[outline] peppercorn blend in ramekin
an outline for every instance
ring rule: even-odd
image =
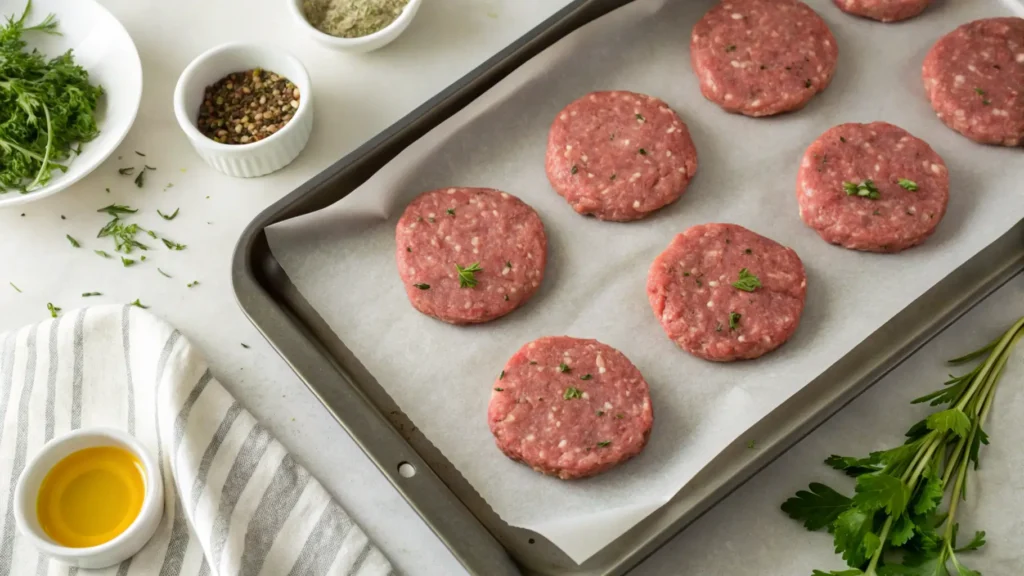
[[[284,127],[293,117],[299,106],[301,95],[299,88],[288,79],[271,71],[256,68],[251,70],[231,73],[205,89],[204,98],[198,114],[197,126],[201,133],[216,142],[224,144],[246,144],[259,141],[272,135]]]

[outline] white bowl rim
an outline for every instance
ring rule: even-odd
[[[104,6],[96,0],[78,0],[94,6],[98,10],[105,14],[119,26],[128,38],[132,48],[130,56],[133,57],[139,80],[139,89],[135,97],[127,127],[116,139],[105,153],[99,154],[90,165],[86,166],[77,174],[69,176],[65,172],[57,182],[51,182],[39,189],[23,193],[13,189],[9,190],[4,194],[17,194],[6,198],[0,194],[0,209],[21,205],[40,200],[61,192],[89,175],[109,159],[125,139],[133,126],[138,114],[144,89],[144,77],[141,59],[134,41],[122,23]],[[69,169],[74,163],[69,163]]]
[[[312,98],[311,81],[307,70],[300,60],[289,52],[272,43],[229,42],[212,47],[193,59],[180,75],[175,87],[173,101],[175,115],[181,128],[192,141],[215,150],[242,153],[271,145],[278,140],[280,135],[295,128],[299,114],[306,115],[310,109]],[[252,143],[238,144],[227,144],[216,142],[198,130],[184,104],[186,90],[193,88],[192,81],[200,67],[222,53],[234,50],[244,50],[250,48],[277,52],[283,57],[291,62],[301,74],[297,79],[290,76],[285,77],[300,89],[299,105],[292,119],[282,128],[270,136]],[[275,74],[283,75],[275,70]]]
[[[415,11],[411,9],[414,5],[418,6],[422,0],[409,0],[400,15],[393,21],[383,28],[371,34],[354,38],[347,38],[330,35],[319,30],[308,21],[300,6],[301,0],[288,0],[292,12],[311,33],[321,41],[332,43],[340,47],[349,47],[354,48],[388,36],[396,28],[407,22],[412,18]]]
[[[27,464],[20,475],[16,485],[13,505],[17,524],[20,528],[20,532],[31,540],[34,546],[45,554],[59,558],[70,558],[79,559],[102,555],[125,545],[139,530],[144,521],[156,513],[161,513],[164,504],[162,478],[158,462],[139,440],[123,431],[111,428],[97,427],[77,430],[48,441]],[[130,525],[119,535],[107,542],[96,546],[80,548],[62,546],[54,543],[31,528],[24,514],[23,500],[30,497],[35,498],[38,493],[38,486],[31,495],[25,493],[30,489],[23,484],[30,472],[39,467],[43,458],[51,453],[59,450],[69,441],[83,436],[98,436],[110,438],[126,446],[142,463],[145,470],[147,489],[139,513]],[[30,509],[36,510],[34,499]]]

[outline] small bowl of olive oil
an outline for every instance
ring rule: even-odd
[[[42,553],[64,563],[83,568],[102,568],[117,564],[137,553],[152,537],[158,527],[164,508],[163,487],[158,462],[137,439],[121,431],[103,428],[76,431],[49,441],[26,466],[18,481],[15,492],[14,512],[19,529]]]

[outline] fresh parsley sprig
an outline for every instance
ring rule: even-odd
[[[748,268],[742,268],[739,272],[737,281],[731,284],[733,287],[746,292],[753,292],[758,288],[762,287],[762,284],[759,278],[755,275],[749,272]]]
[[[948,406],[910,427],[904,445],[858,458],[832,455],[825,464],[856,478],[855,494],[851,499],[821,483],[812,483],[807,491],[800,491],[782,505],[782,510],[813,532],[824,528],[833,534],[835,549],[852,569],[832,572],[815,571],[813,576],[950,576],[981,576],[967,567],[958,555],[981,548],[985,542],[985,533],[980,531],[964,546],[957,546],[959,524],[956,519],[959,502],[965,498],[968,472],[972,464],[977,469],[981,444],[989,444],[983,427],[992,406],[1002,371],[1013,348],[1024,335],[1023,317],[997,340],[980,349],[949,362],[957,365],[984,358],[974,369],[964,375],[951,377],[940,390],[920,397],[912,402]],[[949,502],[945,510],[940,510],[948,492]]]
[[[476,286],[478,282],[475,276],[476,272],[482,271],[479,265],[479,262],[475,262],[466,267],[455,264],[460,282],[460,287],[465,288],[472,288]]]
[[[842,183],[845,193],[849,196],[856,196],[876,200],[880,198],[880,191],[871,179],[867,179],[859,183],[845,181]]]

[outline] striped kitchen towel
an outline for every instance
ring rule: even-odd
[[[0,336],[0,523],[0,575],[39,576],[94,573],[48,561],[17,533],[12,506],[14,486],[28,459],[50,439],[79,428],[102,426],[122,429],[137,437],[158,456],[166,493],[165,514],[155,537],[137,555],[121,564],[95,573],[111,575],[233,575],[392,575],[390,563],[314,478],[214,379],[202,357],[178,331],[144,310],[131,306],[104,306],[68,312],[55,319]]]

